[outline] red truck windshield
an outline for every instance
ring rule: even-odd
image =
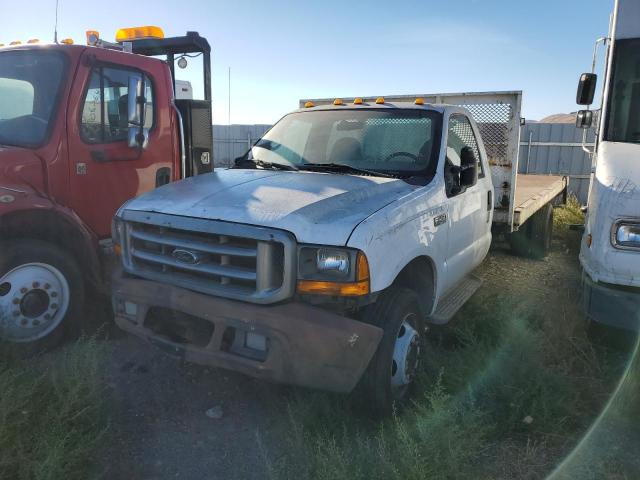
[[[0,144],[27,147],[36,147],[45,142],[49,129],[49,125],[55,109],[64,69],[64,58],[60,53],[32,50],[17,50],[0,53]]]

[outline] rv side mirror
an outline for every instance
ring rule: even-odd
[[[145,87],[143,76],[135,73],[129,76],[127,113],[128,117],[128,145],[132,148],[146,148],[148,141],[148,129],[144,129],[146,108]]]
[[[576,98],[576,103],[579,105],[591,105],[594,99],[595,89],[597,81],[597,75],[593,73],[583,73],[580,78]]]
[[[585,129],[591,128],[593,123],[593,111],[589,110],[579,110],[576,115],[576,128]]]

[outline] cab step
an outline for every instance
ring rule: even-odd
[[[427,319],[430,322],[438,325],[447,324],[460,309],[475,293],[479,289],[483,282],[482,280],[474,275],[469,275],[464,280],[441,299],[434,314]]]

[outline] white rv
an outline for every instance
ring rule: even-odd
[[[621,328],[636,330],[640,329],[640,2],[636,0],[617,0],[611,19],[609,36],[597,41],[592,72],[581,75],[577,98],[578,105],[589,105],[593,103],[596,80],[595,71],[597,46],[604,43],[607,48],[605,75],[600,118],[597,123],[596,145],[593,154],[593,164],[586,223],[581,248],[580,259],[584,272],[585,307],[591,319],[597,322]],[[580,128],[588,128],[595,122],[592,110],[581,110],[577,116],[576,125]]]

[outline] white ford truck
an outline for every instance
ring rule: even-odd
[[[535,255],[546,252],[550,236],[550,202],[566,190],[566,181],[559,177],[527,178],[517,174],[520,92],[483,94],[304,101],[300,109],[284,117],[231,168],[167,185],[122,205],[114,220],[113,236],[122,257],[122,270],[114,276],[113,299],[117,325],[189,361],[231,369],[264,379],[339,392],[351,392],[358,384],[376,413],[390,413],[393,403],[406,400],[424,348],[423,339],[429,323],[446,323],[481,284],[471,273],[483,261],[490,247],[494,214],[507,233],[517,229],[515,247]],[[522,183],[526,197],[516,191],[516,182]],[[485,147],[483,129],[490,140]],[[440,103],[450,99],[458,105]]]

